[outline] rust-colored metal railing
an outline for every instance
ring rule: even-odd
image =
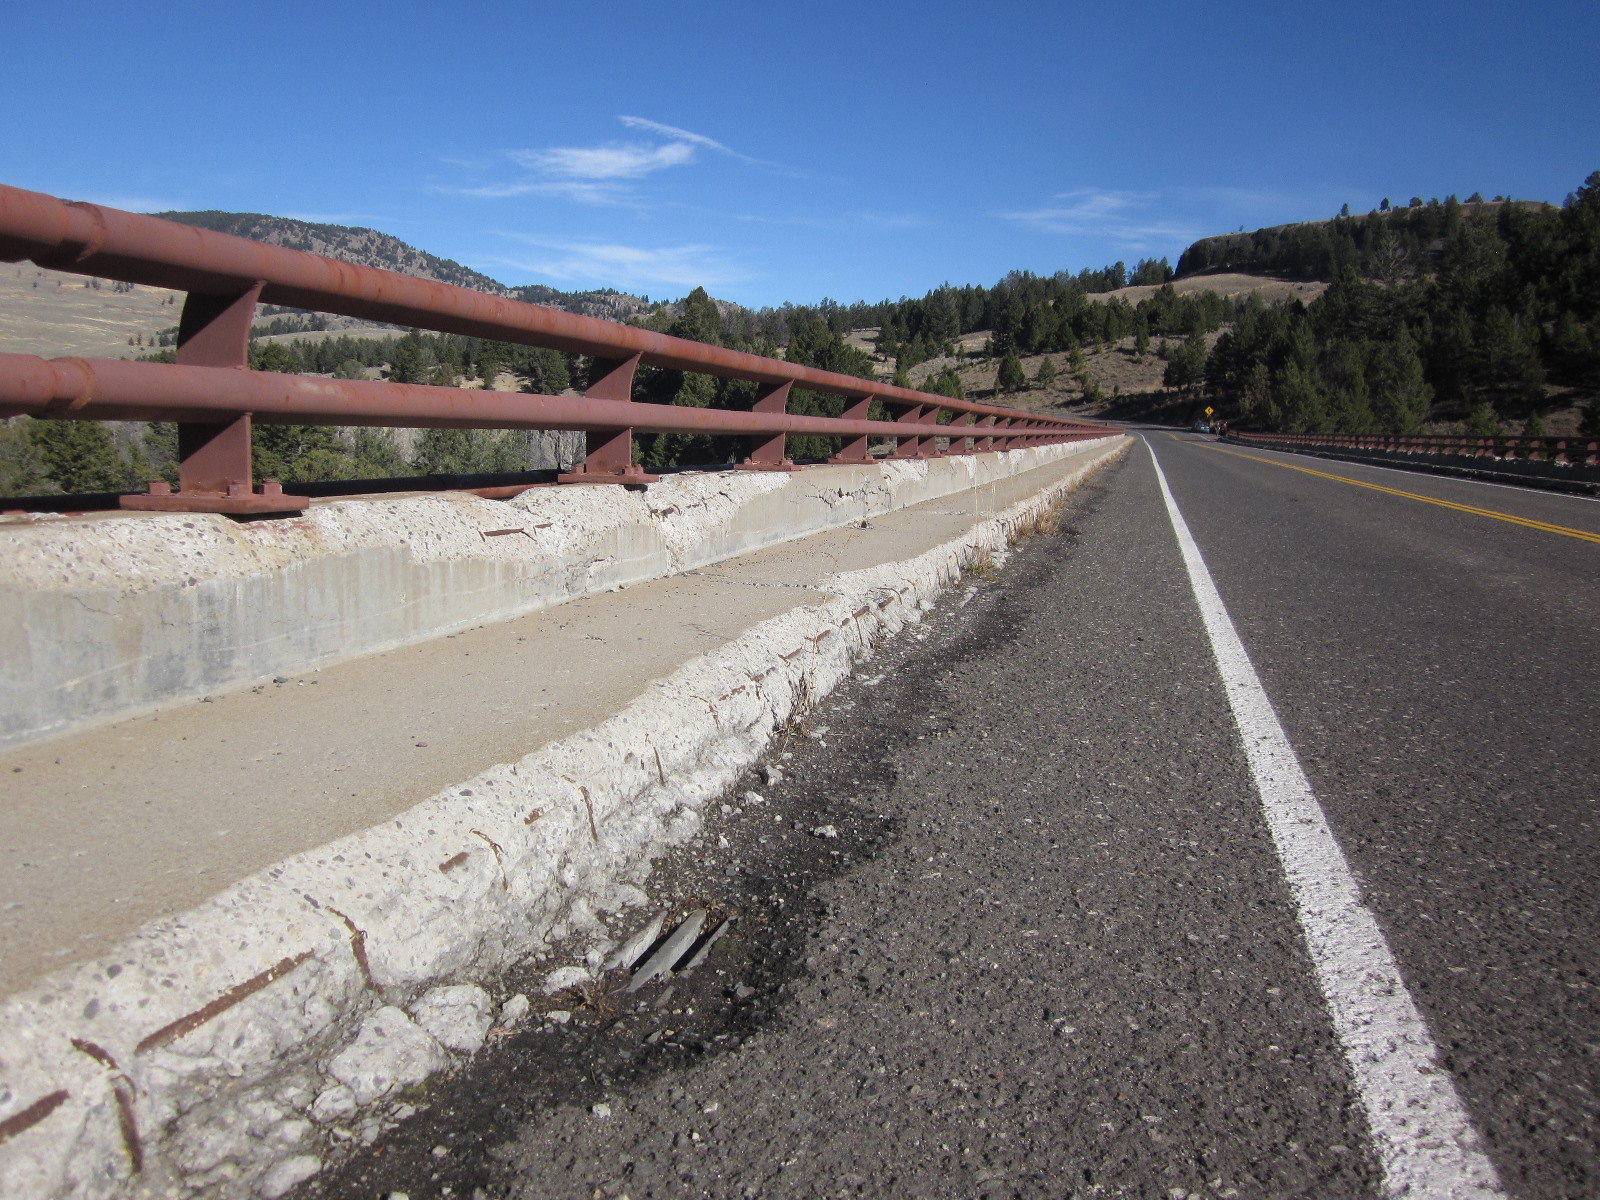
[[[179,491],[154,483],[150,494],[122,497],[124,507],[244,513],[301,510],[309,503],[267,480],[258,492],[251,474],[251,426],[262,423],[582,430],[586,432],[586,461],[562,482],[644,484],[658,479],[633,462],[634,432],[684,431],[746,435],[750,443],[743,469],[792,470],[784,439],[790,434],[821,434],[847,439],[835,463],[867,463],[869,437],[894,437],[896,458],[924,458],[1106,436],[1104,426],[958,400],[740,352],[136,214],[0,185],[0,261],[30,261],[44,268],[185,291],[174,365],[0,353],[0,417],[175,421],[179,432]],[[261,302],[587,355],[593,360],[584,397],[561,397],[252,372],[247,369],[250,326]],[[749,412],[635,402],[632,383],[640,364],[758,382],[759,397]],[[791,390],[796,387],[845,397],[845,412],[836,418],[787,413]],[[892,422],[868,418],[875,400],[897,416]]]

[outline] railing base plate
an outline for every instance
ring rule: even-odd
[[[166,494],[135,494],[122,496],[119,501],[120,507],[126,510],[168,512],[207,512],[234,515],[285,514],[302,512],[310,505],[310,498],[280,494],[274,495],[231,495],[175,492]]]
[[[557,482],[563,484],[601,484],[641,486],[660,481],[661,475],[646,473],[641,467],[622,472],[589,472],[579,471],[564,473],[557,476]]]

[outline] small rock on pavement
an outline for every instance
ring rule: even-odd
[[[817,837],[825,839],[837,839],[839,834],[835,826],[831,824],[824,825],[812,828],[810,832]]]
[[[767,764],[761,768],[762,777],[765,783],[770,786],[775,785],[783,781],[785,775],[781,767],[776,764]]]
[[[612,1114],[611,1106],[604,1102],[595,1103],[591,1108],[591,1112],[594,1117],[598,1119],[608,1119]]]
[[[754,791],[748,791],[742,794],[741,799],[744,803],[754,805],[760,805],[765,803],[764,797],[760,794]]]
[[[259,1193],[268,1200],[276,1200],[297,1185],[318,1172],[322,1164],[320,1158],[308,1155],[299,1155],[279,1162],[269,1171],[258,1186]]]

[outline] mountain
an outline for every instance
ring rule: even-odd
[[[368,228],[317,223],[256,213],[232,213],[212,210],[197,212],[164,212],[152,214],[162,218],[254,240],[326,256],[355,264],[370,266],[584,315],[622,322],[650,316],[664,305],[613,289],[567,292],[542,284],[508,287],[462,264],[427,253],[391,235]]]
[[[494,280],[459,263],[424,252],[391,235],[368,228],[315,223],[257,213],[233,213],[209,210],[196,212],[163,212],[152,214],[160,218],[341,260],[455,285],[500,296],[511,296],[511,290]]]

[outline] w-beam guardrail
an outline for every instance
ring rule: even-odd
[[[179,490],[155,482],[149,494],[122,497],[126,508],[243,513],[299,511],[310,501],[285,494],[274,480],[254,488],[251,464],[252,422],[379,426],[580,430],[586,433],[586,461],[561,482],[644,485],[657,479],[632,461],[635,431],[719,433],[748,436],[747,470],[791,470],[787,434],[822,434],[847,439],[834,463],[869,463],[868,437],[895,438],[894,458],[927,458],[1105,436],[1104,426],[978,404],[825,371],[136,214],[0,185],[0,261],[31,261],[40,267],[186,292],[174,364],[0,354],[0,417],[172,421],[178,423]],[[247,370],[251,324],[261,302],[585,355],[593,360],[583,397],[503,393],[438,386],[314,378]],[[750,412],[634,401],[634,375],[640,364],[756,382],[761,387]],[[786,409],[794,386],[846,398],[840,418],[792,414]],[[891,422],[869,418],[874,401],[897,415]]]
[[[1356,435],[1257,433],[1230,430],[1228,436],[1240,441],[1263,446],[1278,445],[1298,448],[1382,452],[1427,456],[1557,464],[1579,467],[1600,465],[1600,439],[1589,437],[1556,437],[1511,435],[1488,437],[1444,435]]]

